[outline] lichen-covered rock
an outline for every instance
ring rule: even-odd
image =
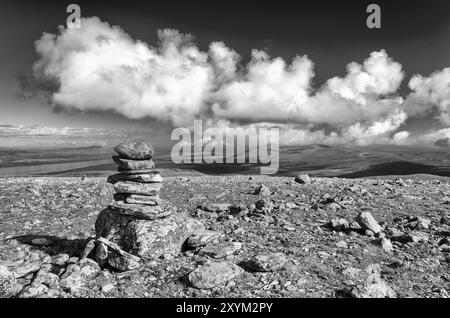
[[[71,293],[77,294],[86,284],[87,280],[92,278],[96,276],[101,270],[98,264],[94,261],[88,258],[85,258],[78,263],[74,264],[68,266],[65,273],[61,277],[60,283],[60,287],[67,291]]]
[[[0,298],[7,298],[15,296],[20,290],[20,286],[16,279],[15,279],[13,274],[7,269],[7,267],[0,265]]]
[[[118,202],[122,201],[122,202],[130,204],[139,204],[155,206],[163,203],[164,202],[160,199],[158,194],[154,195],[144,195],[128,194],[124,194],[116,193],[114,196],[114,200]]]
[[[188,278],[191,284],[195,287],[201,289],[210,289],[216,287],[223,287],[229,281],[239,276],[243,273],[243,269],[235,264],[227,262],[210,262],[200,266],[189,274]]]
[[[117,244],[125,251],[137,256],[148,258],[156,258],[165,254],[176,254],[180,252],[183,244],[192,235],[204,230],[204,226],[201,222],[190,217],[184,213],[174,213],[167,217],[155,220],[146,220],[138,219],[129,215],[122,215],[106,210],[100,213],[96,223],[96,229],[97,237],[103,237],[112,242]]]
[[[134,170],[153,169],[155,166],[154,162],[152,159],[144,160],[133,160],[120,158],[119,156],[112,156],[113,160],[118,166],[124,170]]]
[[[131,159],[136,160],[143,160],[152,158],[154,151],[153,147],[142,139],[136,139],[138,140],[126,141],[121,143],[113,149],[123,158]]]

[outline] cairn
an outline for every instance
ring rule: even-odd
[[[108,207],[100,212],[96,221],[96,239],[91,249],[95,249],[94,258],[100,266],[108,265],[118,270],[123,271],[138,268],[143,261],[169,254],[176,254],[180,252],[183,245],[188,238],[203,229],[202,223],[189,217],[186,213],[178,212],[176,207],[159,197],[163,181],[159,170],[155,170],[153,146],[142,140],[135,140],[121,143],[113,149],[119,155],[113,156],[113,160],[118,166],[118,173],[108,177],[107,181],[113,185],[115,191],[114,200]]]

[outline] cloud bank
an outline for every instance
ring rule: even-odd
[[[395,61],[383,50],[373,52],[364,61],[348,63],[346,76],[329,78],[318,90],[312,87],[315,64],[305,55],[297,55],[290,63],[279,57],[271,57],[266,52],[254,49],[251,53],[251,60],[244,66],[239,54],[221,42],[212,42],[207,51],[201,51],[194,43],[191,35],[168,29],[158,31],[159,42],[154,46],[133,39],[120,27],[112,26],[96,17],[82,19],[81,29],[60,29],[58,34],[45,33],[35,44],[39,58],[33,66],[33,77],[36,82],[52,82],[55,89],[49,91],[51,103],[55,106],[86,111],[112,111],[132,119],[149,117],[177,126],[191,126],[194,119],[205,119],[211,125],[226,124],[233,127],[253,127],[257,125],[279,126],[282,144],[341,143],[366,144],[434,144],[438,139],[447,140],[450,136],[450,67],[426,76],[414,75],[409,82],[410,93],[406,97],[399,96],[398,91],[405,75],[401,64]],[[402,129],[411,117],[430,116],[439,123],[436,129],[420,134]]]

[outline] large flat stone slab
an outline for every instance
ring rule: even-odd
[[[109,176],[106,181],[112,184],[113,184],[120,181],[127,181],[145,183],[159,183],[163,182],[163,179],[160,174],[155,173],[141,174],[131,174],[120,173]]]
[[[162,186],[161,183],[140,183],[128,181],[120,181],[113,184],[114,190],[118,193],[136,194],[143,195],[151,195],[158,194],[160,191]]]
[[[152,159],[144,160],[134,160],[121,158],[118,156],[113,156],[112,158],[114,162],[122,168],[126,170],[136,170],[149,169],[153,169],[155,166],[154,162]]]

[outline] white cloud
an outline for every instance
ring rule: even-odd
[[[446,68],[432,74],[428,77],[417,75],[413,76],[409,83],[409,87],[413,91],[409,96],[406,102],[408,112],[412,115],[421,114],[434,113],[441,122],[446,125],[450,125],[450,68]]]
[[[378,143],[408,144],[445,136],[445,130],[450,124],[450,67],[428,77],[414,76],[409,83],[412,93],[404,99],[398,93],[404,74],[401,64],[395,61],[383,50],[373,52],[362,63],[350,62],[345,76],[329,78],[319,90],[311,86],[314,76],[314,63],[306,56],[298,55],[289,63],[280,57],[270,57],[266,52],[254,49],[251,53],[252,58],[247,65],[241,65],[241,56],[222,42],[212,42],[207,52],[203,52],[193,43],[191,35],[168,29],[158,30],[159,42],[154,48],[141,41],[133,39],[120,28],[94,17],[83,19],[81,29],[65,29],[61,27],[58,35],[45,34],[35,43],[39,58],[33,68],[35,78],[51,80],[58,83],[58,89],[50,92],[53,105],[87,111],[113,111],[131,119],[149,117],[178,126],[191,126],[195,118],[203,118],[206,122],[205,128],[223,122],[236,126],[249,127],[256,125],[278,125],[281,129],[280,137],[285,144],[332,143],[352,143],[362,145]],[[403,128],[410,117],[434,111],[441,121],[441,126],[421,137]]]

